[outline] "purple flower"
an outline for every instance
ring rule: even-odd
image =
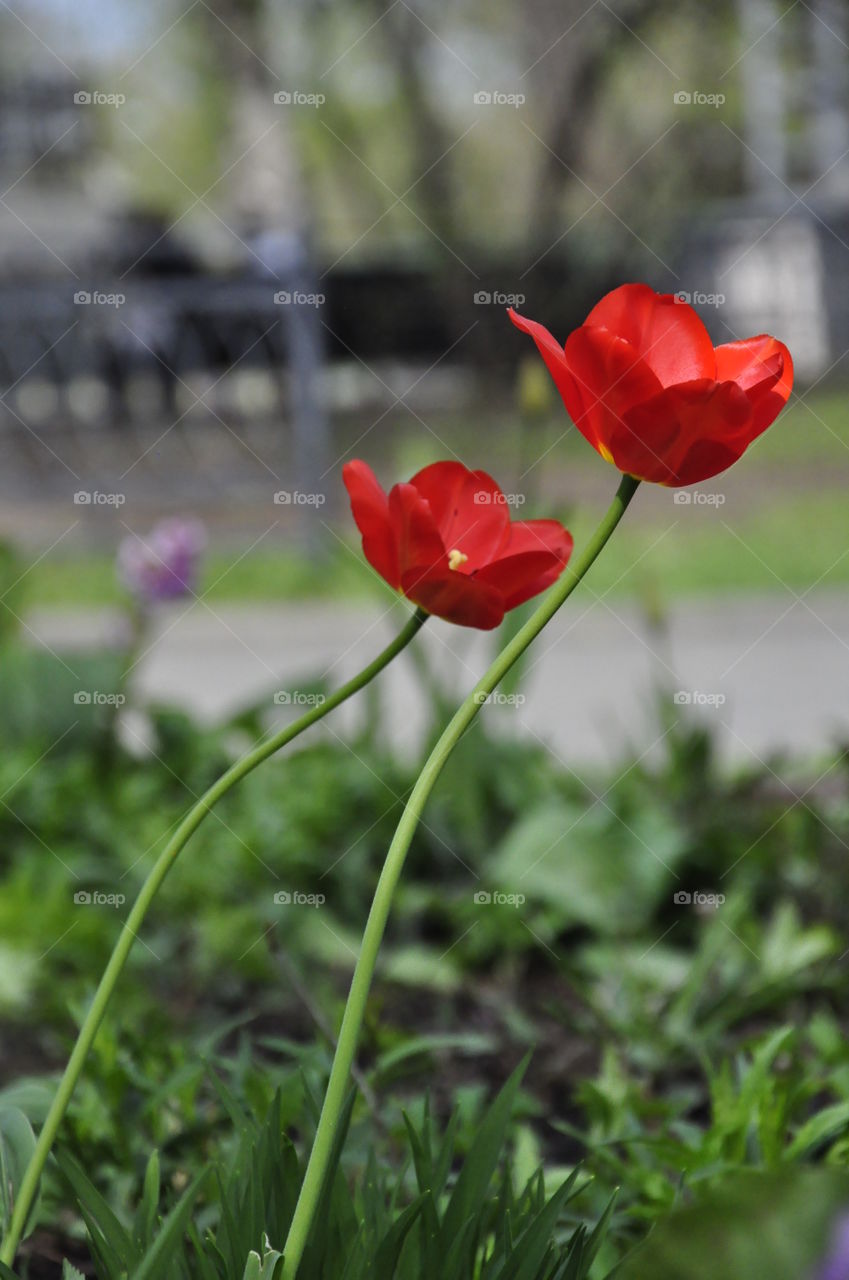
[[[835,1223],[832,1233],[830,1250],[821,1267],[816,1274],[815,1280],[849,1280],[849,1214],[843,1214]]]
[[[197,520],[175,517],[159,521],[145,538],[134,535],[123,540],[118,550],[117,563],[120,578],[136,598],[146,603],[177,598],[194,592],[197,580],[200,557],[207,543],[203,525]]]

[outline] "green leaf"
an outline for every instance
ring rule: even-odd
[[[150,1243],[155,1226],[161,1187],[159,1153],[154,1150],[150,1155],[146,1169],[141,1202],[136,1213],[134,1233],[139,1246],[143,1248]]]
[[[242,1280],[277,1280],[282,1271],[283,1253],[271,1248],[267,1235],[264,1240],[263,1253],[261,1257],[254,1249],[249,1254]]]
[[[702,1193],[695,1202],[666,1216],[657,1225],[648,1240],[636,1248],[616,1274],[617,1280],[714,1280],[719,1276],[798,1280],[813,1274],[827,1247],[829,1233],[836,1215],[843,1211],[849,1197],[849,1178],[845,1172],[795,1168],[775,1173],[748,1171],[727,1177],[716,1191]]]
[[[595,1258],[606,1236],[617,1197],[619,1191],[614,1191],[601,1217],[592,1232],[587,1238],[583,1256],[583,1260],[587,1270]]]
[[[252,1250],[248,1257],[243,1275],[243,1280],[261,1280],[262,1268],[262,1261],[258,1253]]]
[[[133,1272],[133,1280],[151,1280],[157,1274],[168,1274],[167,1270],[158,1273],[157,1268],[168,1260],[170,1254],[180,1246],[194,1202],[209,1171],[205,1168],[186,1189],[177,1204],[168,1215],[151,1247],[146,1252],[137,1270]]]
[[[137,1252],[131,1239],[106,1202],[75,1161],[67,1152],[59,1151],[55,1154],[57,1162],[79,1203],[82,1213],[93,1239],[93,1243],[100,1248],[110,1271],[130,1270],[137,1260]]]
[[[488,865],[488,881],[507,892],[520,892],[549,909],[562,924],[583,923],[598,931],[602,936],[635,930],[646,925],[670,882],[670,872],[683,855],[685,846],[680,830],[661,810],[645,809],[623,821],[607,807],[560,801],[552,801],[533,809],[511,829]]]
[[[544,1257],[549,1249],[558,1218],[570,1194],[571,1184],[567,1181],[551,1198],[543,1210],[517,1240],[504,1267],[493,1275],[493,1280],[535,1280]]]
[[[453,1158],[456,1136],[460,1122],[460,1112],[455,1109],[450,1118],[443,1137],[442,1144],[435,1159],[431,1176],[431,1189],[436,1198],[442,1194],[450,1171]]]
[[[0,1090],[0,1109],[4,1109],[8,1106],[21,1108],[34,1125],[39,1126],[44,1122],[54,1096],[54,1090],[48,1079],[35,1077],[21,1077]]]
[[[423,945],[410,944],[386,949],[381,966],[386,980],[406,986],[421,987],[448,994],[457,989],[461,980],[461,974],[453,958],[436,956],[433,949]]]
[[[412,1058],[451,1049],[471,1055],[481,1055],[492,1053],[495,1047],[495,1041],[493,1036],[466,1032],[423,1035],[407,1039],[391,1050],[380,1055],[372,1068],[371,1077],[374,1083],[385,1082],[395,1069]]]
[[[809,1119],[799,1130],[785,1152],[786,1159],[793,1160],[808,1154],[823,1143],[845,1132],[849,1126],[849,1102],[843,1102],[825,1108]]]
[[[429,1146],[422,1141],[422,1139],[413,1126],[412,1122],[406,1112],[402,1112],[402,1116],[407,1132],[408,1141],[411,1149],[418,1187],[420,1191],[432,1190],[432,1161]]]
[[[4,1233],[8,1229],[20,1184],[36,1146],[36,1140],[27,1116],[17,1107],[5,1106],[0,1109],[0,1217]],[[38,1209],[37,1196],[28,1217],[24,1232],[24,1237],[33,1229]]]
[[[421,1214],[425,1199],[424,1194],[412,1202],[395,1221],[378,1248],[373,1262],[372,1273],[374,1280],[394,1280],[399,1257],[408,1234],[414,1224]]]
[[[443,1239],[451,1241],[459,1234],[465,1223],[477,1213],[485,1197],[503,1147],[515,1099],[529,1060],[528,1054],[512,1074],[496,1098],[480,1126],[454,1187],[442,1224]]]

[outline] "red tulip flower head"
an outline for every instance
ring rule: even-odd
[[[605,295],[562,348],[545,327],[509,311],[513,323],[533,338],[577,427],[598,452],[625,474],[674,487],[695,484],[721,472],[737,461],[753,440],[770,425],[787,402],[792,387],[793,367],[789,350],[777,339],[764,334],[714,347],[704,325],[692,307],[673,294],[660,295],[644,284],[626,284]]]
[[[387,495],[366,463],[357,460],[347,463],[342,472],[367,561],[390,585],[426,611],[456,624],[488,630],[499,625],[505,613],[551,586],[566,566],[574,544],[570,533],[556,520],[511,521],[507,499],[493,479],[483,471],[471,471],[459,462],[443,461],[426,467],[405,484],[396,484]]]

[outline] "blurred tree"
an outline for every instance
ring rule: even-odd
[[[590,257],[606,261],[643,238],[662,255],[665,232],[689,206],[743,192],[745,100],[765,105],[769,87],[755,92],[764,46],[774,42],[770,64],[787,72],[787,103],[766,103],[774,116],[781,105],[791,142],[805,134],[805,147],[788,146],[789,182],[819,153],[831,155],[845,120],[837,88],[843,77],[836,51],[845,0],[812,0],[812,5],[783,7],[772,0],[595,0],[529,0],[521,8],[501,0],[468,0],[446,9],[429,0],[290,0],[282,8],[263,0],[217,0],[184,8],[169,0],[155,0],[125,39],[133,42],[96,71],[101,83],[126,86],[127,107],[99,119],[111,132],[110,172],[101,164],[96,189],[215,230],[231,249],[236,247],[222,222],[285,229],[310,226],[333,260],[397,256],[400,249],[453,268],[467,294],[475,255],[505,251],[537,257],[554,247],[580,266]],[[726,94],[724,110],[674,108],[673,93],[685,87]],[[488,88],[524,94],[522,109],[479,107],[474,95]],[[275,103],[274,94],[295,89],[326,95],[320,110]],[[795,84],[806,76],[808,126],[799,129]],[[34,43],[16,20],[0,15],[16,43]],[[783,121],[771,133],[783,139]]]
[[[549,244],[562,230],[563,194],[580,182],[578,175],[586,170],[589,152],[595,142],[597,118],[603,112],[612,81],[621,72],[623,62],[658,47],[656,32],[662,27],[683,34],[693,17],[710,27],[714,38],[722,38],[729,6],[722,0],[711,6],[709,14],[698,0],[626,0],[614,9],[604,3],[588,7],[579,0],[560,5],[549,0],[532,0],[533,20],[521,25],[526,57],[537,62],[533,69],[534,92],[545,104],[539,130],[542,146],[536,177],[531,190],[531,207],[528,220],[528,239],[531,246]],[[556,75],[546,68],[547,53],[556,49],[558,61]],[[658,59],[658,76],[664,71]]]
[[[288,87],[269,60],[271,8],[264,0],[215,0],[214,6],[201,4],[196,12],[202,36],[213,53],[217,76],[226,87],[229,102],[230,132],[223,149],[224,173],[232,167],[236,182],[232,184],[234,208],[244,222],[291,232],[299,231],[307,220],[304,181],[292,125],[292,112],[276,101],[274,96]]]

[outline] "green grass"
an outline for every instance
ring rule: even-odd
[[[684,595],[782,590],[782,583],[800,593],[813,585],[837,587],[849,582],[849,505],[842,491],[784,497],[780,503],[764,505],[741,518],[712,510],[710,520],[672,506],[664,520],[641,519],[637,510],[593,570],[591,589],[620,597],[651,591],[669,602]],[[366,600],[384,592],[351,541],[351,550],[335,548],[318,564],[286,551],[256,551],[233,567],[233,556],[217,552],[209,556],[200,590],[211,603],[266,603],[325,599]],[[95,607],[119,605],[126,598],[116,578],[111,556],[90,553],[69,559],[42,560],[25,578],[28,604],[43,607]],[[597,512],[586,507],[567,520],[579,546],[594,525]]]
[[[849,389],[833,387],[825,390],[817,390],[793,400],[774,426],[764,434],[754,447],[754,457],[772,462],[801,463],[807,464],[836,462],[844,467],[849,459]]]
[[[783,591],[786,587],[801,594],[816,583],[820,587],[844,586],[849,580],[849,505],[843,492],[785,497],[780,503],[766,505],[741,518],[713,511],[709,520],[696,516],[692,527],[687,527],[690,509],[670,507],[670,519],[644,524],[636,521],[608,547],[594,569],[590,585],[595,592],[622,595],[647,592],[669,603],[686,595]],[[577,542],[590,531],[591,521],[587,512],[570,523]]]
[[[327,559],[317,564],[289,550],[268,551],[258,550],[234,564],[241,552],[236,550],[229,554],[216,550],[208,556],[198,591],[211,602],[268,602],[336,597],[340,595],[354,599],[368,595],[374,575],[350,551],[331,549]],[[42,562],[25,577],[29,605],[61,607],[92,607],[118,605],[127,600],[126,593],[116,578],[114,561],[110,555],[99,552]]]

